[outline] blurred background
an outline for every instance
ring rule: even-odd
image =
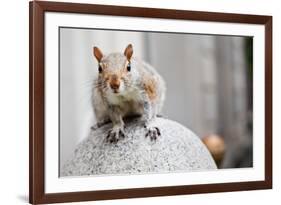
[[[165,116],[182,124],[198,135],[206,145],[212,154],[219,168],[233,168],[252,167],[253,160],[252,137],[252,66],[252,37],[170,33],[121,31],[69,28],[60,28],[60,111],[60,168],[70,156],[79,142],[87,137],[91,126],[96,123],[91,106],[91,86],[98,69],[97,62],[92,53],[93,46],[98,46],[104,54],[112,52],[122,52],[129,43],[133,44],[135,56],[153,65],[166,81],[167,91],[166,99],[163,110]]]

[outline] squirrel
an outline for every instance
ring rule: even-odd
[[[166,89],[164,80],[152,66],[145,62],[133,57],[133,47],[130,43],[126,48],[123,53],[111,53],[105,56],[98,47],[93,47],[93,54],[98,62],[98,74],[95,80],[92,91],[92,105],[97,121],[97,125],[101,125],[106,122],[111,121],[113,125],[106,138],[107,142],[114,143],[118,142],[118,140],[125,137],[124,127],[126,127],[122,118],[139,115],[144,127],[147,131],[145,137],[149,137],[152,141],[157,139],[157,137],[161,135],[159,128],[152,126],[153,121],[160,113],[164,102]]]

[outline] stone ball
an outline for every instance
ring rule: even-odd
[[[69,160],[65,163],[60,171],[60,176],[104,175],[146,173],[185,172],[203,170],[212,170],[217,169],[216,165],[211,155],[208,150],[199,138],[190,130],[177,122],[163,118],[157,118],[152,124],[160,129],[161,135],[153,142],[149,137],[145,137],[147,131],[139,120],[135,119],[125,122],[126,126],[125,131],[126,137],[120,140],[116,143],[110,143],[106,141],[107,134],[112,127],[111,123],[105,125],[90,132],[88,137],[78,145]]]

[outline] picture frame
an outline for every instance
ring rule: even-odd
[[[174,10],[167,9],[145,8],[101,5],[57,2],[37,1],[33,1],[29,3],[29,19],[30,23],[29,38],[29,61],[30,65],[29,80],[30,101],[29,106],[29,133],[29,202],[33,204],[101,200],[144,197],[165,196],[189,194],[221,192],[264,189],[272,189],[272,16],[253,15],[196,11]],[[263,67],[264,79],[264,119],[260,119],[264,122],[264,134],[262,134],[264,142],[264,167],[263,165],[264,176],[263,180],[240,181],[220,183],[208,183],[160,186],[150,186],[133,188],[111,189],[100,189],[96,190],[91,188],[87,191],[46,192],[47,173],[46,169],[46,157],[48,153],[46,146],[46,132],[56,132],[56,130],[47,130],[45,126],[47,111],[45,105],[48,96],[46,96],[46,47],[48,43],[46,40],[49,34],[46,31],[46,14],[48,13],[82,15],[90,15],[133,18],[154,19],[159,19],[165,22],[166,20],[183,21],[192,21],[196,23],[205,22],[222,23],[239,25],[242,24],[262,26],[264,31],[264,50],[260,51],[264,56],[264,63]]]

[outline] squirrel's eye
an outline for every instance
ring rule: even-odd
[[[131,65],[129,63],[127,66],[127,71],[130,71],[131,69]]]
[[[100,64],[98,68],[99,73],[103,72],[102,71],[102,68]]]

